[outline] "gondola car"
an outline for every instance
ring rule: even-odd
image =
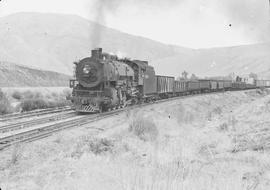
[[[201,92],[209,92],[211,88],[211,85],[210,80],[206,80],[202,79],[197,81],[199,81],[199,87]]]
[[[246,88],[246,83],[244,82],[239,82],[235,81],[233,82],[232,83],[232,89],[235,90],[242,90]]]
[[[174,93],[176,96],[183,95],[187,94],[187,81],[183,80],[175,80],[174,83]]]
[[[266,87],[270,87],[270,80],[255,80],[255,85],[257,88]]]
[[[162,98],[168,98],[173,96],[174,90],[174,77],[164,76],[156,75],[156,84],[157,88],[156,86],[158,96]]]
[[[224,90],[224,80],[220,80],[216,81],[218,82],[218,90],[220,91]]]
[[[224,90],[228,90],[232,89],[232,81],[228,80],[224,80]]]
[[[266,87],[270,87],[270,80],[267,80],[266,83]]]
[[[217,91],[218,87],[218,82],[214,80],[210,80],[210,91],[215,92],[213,91]]]
[[[186,86],[187,84],[187,89],[188,93],[199,93],[200,91],[200,85],[199,81],[195,80],[189,80],[185,83],[187,83]]]

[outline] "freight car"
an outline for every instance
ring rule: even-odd
[[[236,82],[232,82],[232,89],[235,90],[242,90],[246,88],[246,83],[242,82],[238,82],[234,81]]]
[[[175,80],[174,83],[174,94],[175,96],[186,95],[187,93],[187,82],[184,80]]]
[[[270,80],[267,80],[265,85],[267,86],[265,87],[270,87]]]
[[[218,87],[218,82],[214,80],[210,80],[210,91],[217,91]]]
[[[116,56],[105,53],[103,53],[101,48],[99,48],[92,50],[92,55],[74,63],[75,65],[75,79],[70,81],[70,87],[73,88],[71,100],[73,104],[74,108],[77,112],[100,112],[115,109],[129,105],[152,101],[159,99],[182,95],[209,92],[221,90],[237,90],[251,88],[270,87],[270,81],[264,80],[256,80],[253,85],[240,81],[235,82],[223,80],[175,80],[175,77],[156,75],[153,67],[149,65],[147,61],[124,59],[120,59]]]
[[[168,98],[173,96],[174,90],[174,81],[175,81],[174,77],[164,76],[156,75],[156,79],[157,83],[156,82],[157,86],[156,84],[157,93],[160,98]]]
[[[218,90],[224,90],[224,82],[225,81],[221,80],[216,81],[218,82],[218,84],[217,87],[218,85]]]
[[[199,80],[198,79],[199,83],[200,92],[209,92],[211,88],[211,84],[209,80]]]
[[[198,93],[200,92],[200,86],[199,81],[189,80],[190,81],[186,81],[187,88],[187,92],[190,93],[195,93],[193,94]]]
[[[255,80],[254,83],[255,81],[255,86],[259,88],[264,87],[270,87],[270,80]]]
[[[232,89],[232,81],[226,80],[222,81],[224,82],[224,90],[228,90]]]

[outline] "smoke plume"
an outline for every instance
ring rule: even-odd
[[[106,25],[106,16],[113,14],[126,5],[134,5],[134,7],[142,8],[152,10],[162,10],[162,9],[166,11],[170,8],[180,3],[182,3],[186,1],[187,0],[135,0],[96,0],[95,6],[90,10],[95,12],[95,17],[94,21],[97,23],[95,27],[91,32],[91,44],[95,47],[96,47],[100,46],[100,42],[102,37],[102,27],[100,24]]]

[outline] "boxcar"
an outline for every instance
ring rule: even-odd
[[[174,77],[164,76],[156,75],[157,87],[157,93],[160,94],[166,95],[171,94],[173,94],[174,88]]]
[[[180,80],[175,80],[174,83],[174,93],[179,94],[183,93],[187,91],[187,81],[183,80],[178,81]]]
[[[187,81],[187,91],[191,92],[196,91],[200,91],[200,85],[199,81]]]
[[[201,91],[210,91],[211,86],[210,81],[211,80],[199,80],[199,84]]]

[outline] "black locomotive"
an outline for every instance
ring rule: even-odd
[[[117,56],[103,53],[101,48],[92,50],[92,56],[83,59],[77,63],[75,61],[75,80],[70,80],[70,86],[73,90],[71,99],[77,112],[101,112],[107,110],[114,109],[127,106],[129,104],[135,104],[139,101],[142,101],[146,99],[152,98],[156,90],[155,84],[156,82],[154,68],[148,65],[146,61],[123,59],[119,59]]]
[[[153,101],[157,99],[166,98],[194,93],[199,93],[216,91],[248,89],[260,87],[270,87],[270,81],[266,80],[258,80],[251,84],[245,82],[240,80],[233,81],[223,80],[177,80],[173,77],[156,75],[153,67],[149,65],[147,61],[124,59],[120,59],[116,56],[107,53],[103,53],[101,48],[92,50],[91,56],[74,63],[75,65],[75,79],[70,81],[70,86],[73,90],[71,100],[77,112],[102,112],[123,107],[141,102],[146,102]]]

